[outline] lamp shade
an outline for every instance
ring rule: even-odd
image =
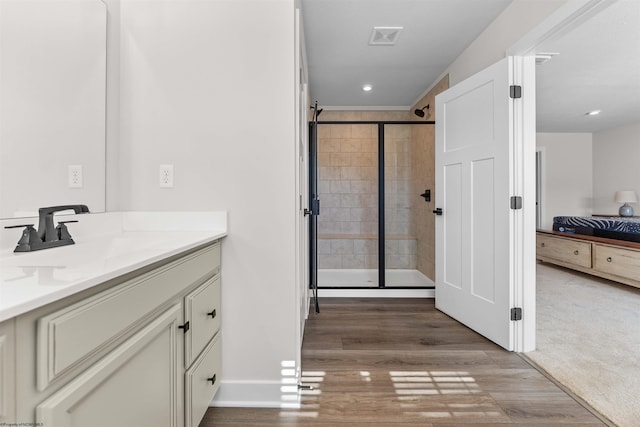
[[[636,192],[632,190],[623,190],[621,191],[616,191],[614,197],[614,201],[620,203],[637,203],[638,200]]]

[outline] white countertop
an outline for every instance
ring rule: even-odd
[[[4,230],[0,240],[0,321],[14,317],[140,268],[221,238],[227,235],[226,212],[125,212],[103,214],[73,215],[81,222],[69,225],[69,230],[77,244],[27,253],[12,253],[22,229]],[[28,223],[24,220],[0,221],[1,226]],[[12,245],[6,242],[14,236]]]

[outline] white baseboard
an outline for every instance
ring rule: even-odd
[[[351,298],[355,297],[366,298],[435,298],[435,289],[399,289],[385,288],[383,289],[318,289],[318,295],[320,298],[325,297],[338,297]]]
[[[209,406],[214,407],[243,407],[266,408],[289,408],[296,409],[300,407],[299,393],[296,385],[283,384],[282,382],[270,381],[222,381],[219,389]]]

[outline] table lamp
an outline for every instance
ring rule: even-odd
[[[620,191],[616,191],[614,197],[614,201],[623,204],[619,209],[619,216],[629,217],[633,216],[633,207],[628,203],[637,203],[637,195],[635,191],[631,190],[624,190]]]

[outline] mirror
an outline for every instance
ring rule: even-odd
[[[97,0],[0,0],[0,218],[11,218],[37,215],[38,207],[73,204],[86,204],[92,212],[103,212],[105,207],[106,13],[105,5]]]

